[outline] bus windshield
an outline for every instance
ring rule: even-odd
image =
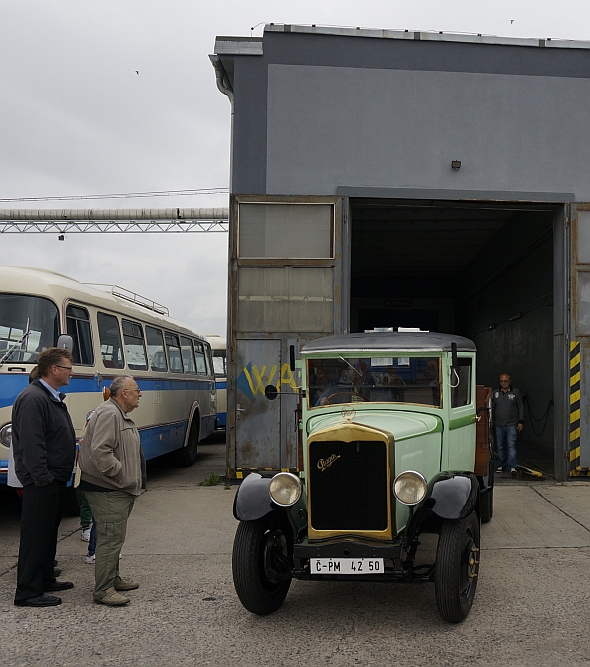
[[[435,407],[441,407],[440,377],[440,357],[407,357],[397,356],[375,357],[340,357],[335,358],[307,360],[307,368],[309,381],[308,402],[309,408],[349,403],[377,402],[419,404]]]
[[[14,348],[12,352],[5,358],[3,362],[37,363],[39,353],[44,349],[55,345],[58,337],[58,325],[59,319],[57,307],[49,300],[44,298],[26,295],[0,294],[0,360],[2,360],[10,349]],[[26,335],[28,325],[29,333]]]

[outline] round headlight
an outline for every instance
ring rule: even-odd
[[[411,506],[418,504],[424,499],[427,491],[427,483],[425,479],[420,473],[413,471],[406,471],[399,474],[395,479],[393,485],[394,496],[403,504]]]
[[[282,507],[289,507],[295,504],[301,498],[302,489],[300,481],[293,473],[281,472],[274,476],[271,481],[269,488],[270,495],[273,502]]]
[[[7,447],[11,447],[12,431],[12,424],[7,424],[0,429],[0,442]]]

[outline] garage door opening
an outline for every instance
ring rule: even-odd
[[[523,392],[525,407],[525,429],[518,442],[519,464],[552,474],[554,457],[553,366],[553,244],[554,219],[560,209],[554,205],[485,202],[477,203],[363,199],[351,199],[351,238],[350,331],[355,332],[381,327],[411,327],[466,336],[477,344],[477,383],[497,388],[500,373],[508,371],[515,386]]]

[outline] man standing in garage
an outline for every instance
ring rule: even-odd
[[[523,430],[524,424],[524,407],[520,390],[511,385],[511,378],[509,374],[503,372],[500,376],[500,386],[492,395],[498,460],[497,472],[509,471],[511,475],[517,475],[517,451],[516,446],[517,434]]]

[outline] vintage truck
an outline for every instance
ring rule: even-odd
[[[246,609],[258,615],[270,614],[282,605],[293,578],[308,580],[340,580],[398,582],[434,582],[436,602],[440,615],[449,622],[461,622],[471,610],[477,585],[480,559],[480,523],[490,521],[493,511],[493,470],[485,394],[475,384],[476,347],[472,341],[458,336],[435,333],[404,333],[384,331],[323,337],[304,346],[297,364],[301,374],[300,409],[300,476],[285,471],[265,476],[254,472],[244,479],[235,497],[234,515],[239,522],[233,549],[233,577],[237,595]],[[420,563],[420,535],[438,534],[434,562]],[[277,396],[276,387],[268,386],[265,394],[270,401]]]

